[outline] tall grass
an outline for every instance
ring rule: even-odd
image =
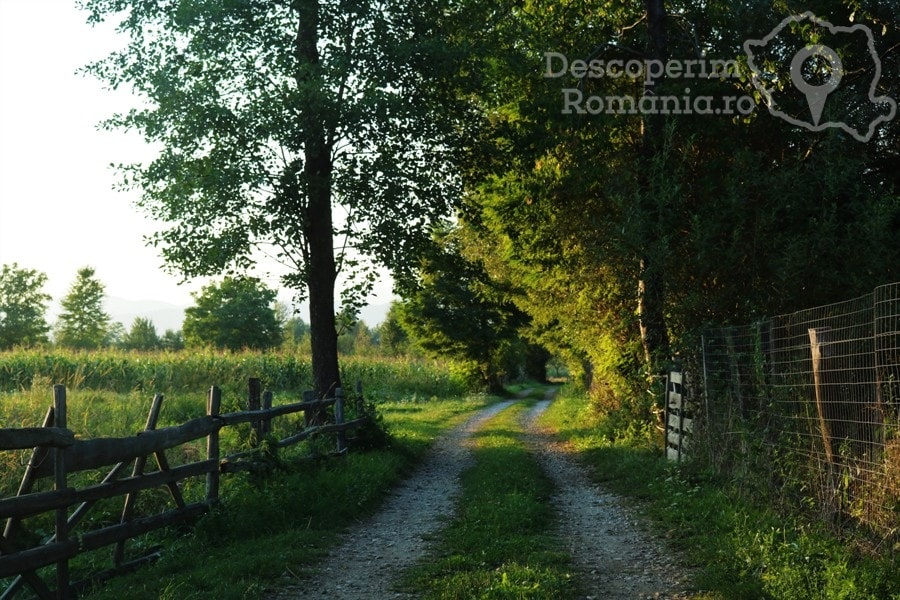
[[[153,394],[162,393],[165,397],[158,427],[177,425],[205,414],[207,388],[215,384],[223,388],[223,411],[246,410],[248,377],[259,377],[264,388],[273,390],[275,405],[299,401],[302,391],[312,387],[310,366],[307,358],[296,354],[250,352],[230,353],[209,351],[138,353],[119,351],[83,352],[60,350],[18,350],[0,353],[0,428],[38,427],[52,402],[52,385],[59,383],[67,386],[68,426],[80,438],[131,436],[143,429]],[[395,401],[413,403],[437,397],[459,397],[465,390],[464,382],[454,379],[440,363],[402,358],[363,358],[349,357],[342,360],[342,377],[351,387],[360,380],[366,400],[379,404]],[[0,494],[12,494],[29,452],[0,452]],[[222,451],[227,453],[243,449],[250,437],[249,425],[223,430]],[[281,437],[294,433],[299,426],[297,415],[276,419],[273,423],[275,435]],[[195,452],[189,445],[177,451]]]

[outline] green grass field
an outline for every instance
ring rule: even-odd
[[[159,543],[166,548],[160,561],[131,575],[118,577],[93,595],[98,598],[257,598],[261,590],[284,572],[301,572],[335,541],[335,533],[376,508],[385,491],[415,465],[436,435],[491,401],[485,396],[467,396],[465,386],[438,363],[403,359],[344,359],[342,363],[344,381],[362,380],[366,400],[375,404],[392,437],[388,446],[322,462],[306,460],[326,442],[314,441],[281,451],[276,471],[268,476],[241,473],[222,477],[222,505],[190,530],[170,530],[129,541],[129,554],[138,555]],[[302,357],[258,353],[134,354],[119,352],[86,353],[25,351],[0,353],[0,427],[38,426],[52,401],[51,383],[67,384],[68,425],[80,438],[130,436],[143,429],[154,392],[165,394],[159,426],[175,425],[204,414],[208,386],[217,382],[223,389],[223,411],[246,409],[247,379],[254,376],[275,393],[274,405],[298,401],[303,390],[309,387],[309,368]],[[31,451],[0,452],[0,495],[14,495]],[[71,562],[75,577],[111,566],[112,549],[82,555]],[[83,529],[114,521],[122,507],[120,499],[93,507]],[[249,426],[223,429],[222,454],[246,448],[249,438]],[[204,440],[166,452],[172,465],[204,456]],[[141,493],[138,504],[149,513],[171,502],[164,492]],[[198,479],[185,482],[183,490],[188,501],[202,499],[205,483]],[[37,537],[52,530],[51,515],[30,519],[28,525]],[[292,433],[298,425],[292,416],[277,419],[275,435]],[[96,481],[101,473],[86,473],[70,477],[70,486]],[[51,489],[51,481],[41,479],[34,491]]]

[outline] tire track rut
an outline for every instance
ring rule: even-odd
[[[407,599],[415,596],[393,590],[399,577],[428,553],[430,546],[427,538],[438,531],[453,514],[460,488],[459,476],[474,461],[467,441],[485,422],[515,402],[510,400],[489,406],[436,440],[423,463],[403,482],[392,490],[380,512],[344,533],[342,542],[331,550],[324,562],[316,566],[312,577],[283,586],[265,597],[280,600],[360,600]],[[685,591],[691,573],[680,567],[678,559],[666,553],[661,542],[640,528],[620,499],[592,483],[586,469],[577,462],[571,449],[554,438],[552,432],[538,426],[537,419],[550,404],[556,391],[553,387],[523,418],[523,430],[527,446],[556,485],[557,492],[552,501],[559,513],[557,534],[561,547],[570,553],[586,599],[609,600],[690,599],[692,595]],[[518,398],[527,398],[529,390],[524,390]]]
[[[341,544],[332,550],[313,578],[281,589],[269,598],[279,599],[376,600],[391,598],[414,598],[410,595],[396,592],[392,588],[402,572],[426,554],[428,547],[426,537],[438,531],[446,518],[452,516],[460,488],[459,476],[473,461],[466,441],[486,421],[511,405],[515,401],[504,401],[488,407],[436,440],[424,461],[411,476],[391,491],[390,496],[378,513],[346,533]]]
[[[685,591],[689,574],[672,555],[667,554],[660,542],[641,529],[617,496],[604,491],[591,481],[586,469],[577,462],[571,449],[554,438],[552,432],[537,426],[537,419],[550,405],[557,389],[549,389],[544,400],[537,403],[525,416],[524,428],[527,444],[558,490],[552,501],[559,513],[557,534],[566,550],[571,554],[576,571],[588,599],[607,600],[665,599],[676,600],[691,598],[691,594]]]

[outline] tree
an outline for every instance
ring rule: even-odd
[[[497,295],[481,265],[465,260],[460,251],[458,238],[452,231],[437,234],[437,247],[420,268],[420,282],[417,290],[405,297],[400,313],[401,323],[420,347],[436,356],[448,356],[464,363],[480,383],[496,394],[503,391],[502,379],[508,372],[510,353],[519,341],[519,329],[528,323],[526,316],[513,305]]]
[[[284,337],[284,342],[286,349],[307,352],[309,351],[310,326],[300,316],[293,316],[283,321]]]
[[[75,280],[61,301],[62,311],[58,318],[54,333],[55,342],[59,345],[78,349],[97,349],[105,344],[110,327],[110,317],[103,309],[105,285],[96,278],[94,269],[88,266],[79,270]]]
[[[341,355],[366,355],[371,354],[375,344],[373,331],[367,325],[363,320],[354,320],[351,324],[345,327],[343,332],[339,335],[338,342],[338,348]]]
[[[167,329],[160,339],[160,347],[165,350],[172,351],[176,351],[183,350],[185,345],[183,335],[181,331],[176,331],[171,329]]]
[[[199,294],[194,294],[196,305],[186,309],[183,330],[185,343],[189,346],[210,346],[232,350],[247,349],[266,349],[276,347],[282,342],[283,331],[274,307],[276,293],[256,279],[227,277],[219,284],[214,283],[204,287]]]
[[[45,316],[47,304],[52,298],[41,290],[47,281],[47,275],[31,269],[19,268],[17,262],[10,265],[4,265],[0,274],[0,350],[20,345],[27,346],[46,342],[49,329]]]
[[[785,4],[711,2],[703,4],[649,2],[619,4],[587,2],[563,11],[552,1],[524,3],[492,21],[472,18],[473,30],[463,34],[473,41],[486,40],[484,49],[470,62],[459,93],[477,95],[485,113],[484,128],[468,169],[464,224],[479,238],[481,262],[492,280],[510,290],[509,298],[532,318],[532,328],[546,347],[577,369],[579,363],[625,402],[638,398],[649,405],[645,375],[655,373],[670,341],[675,348],[691,348],[693,333],[709,322],[745,322],[761,316],[843,299],[897,278],[900,268],[900,202],[896,193],[898,119],[882,125],[872,142],[860,145],[835,128],[814,133],[769,116],[761,105],[751,115],[650,115],[627,111],[563,114],[561,97],[564,87],[603,99],[655,95],[699,98],[757,94],[745,70],[738,78],[634,80],[628,77],[544,78],[526,75],[544,70],[542,55],[550,48],[572,59],[641,60],[659,57],[696,61],[708,57],[745,61],[739,41],[764,38],[790,12]],[[848,2],[827,2],[828,13],[836,24],[864,18],[887,33],[875,42],[884,64],[897,67],[898,16],[883,8],[860,8]],[[873,81],[863,62],[873,62],[858,37],[844,35],[819,39],[838,50],[849,72],[858,73],[836,92],[848,95],[828,105],[834,109],[854,105],[850,100]],[[822,27],[800,27],[787,31],[789,47],[802,47],[827,34]],[[897,78],[882,78],[877,93],[898,98]],[[765,63],[788,65],[775,56],[766,56]],[[474,1],[474,9],[488,10],[491,3]],[[850,116],[870,116],[863,109]],[[809,110],[803,97],[797,106]]]
[[[161,347],[161,340],[156,330],[154,323],[148,318],[136,317],[133,321],[130,330],[123,337],[121,344],[125,349],[140,350],[153,350]]]
[[[384,321],[377,327],[378,333],[379,345],[383,353],[390,356],[397,356],[402,355],[408,352],[410,348],[410,343],[409,336],[402,324],[400,314],[402,310],[402,305],[396,301],[392,301]]]
[[[118,321],[109,323],[102,345],[105,347],[122,347],[125,339],[128,334],[124,324]]]
[[[354,0],[297,0],[290,2],[154,2],[111,0],[85,0],[89,23],[120,16],[120,29],[131,37],[128,48],[86,68],[114,88],[126,84],[144,97],[145,107],[109,119],[107,127],[135,130],[163,150],[149,165],[122,166],[125,185],[142,189],[141,207],[169,226],[151,238],[169,265],[188,277],[246,272],[263,252],[288,267],[281,283],[310,300],[313,381],[320,396],[339,384],[334,292],[337,274],[359,275],[344,293],[345,304],[356,307],[374,282],[370,267],[376,262],[389,267],[400,281],[412,270],[409,259],[428,238],[428,225],[443,217],[458,194],[453,140],[463,129],[457,102],[439,81],[445,71],[455,69],[454,56],[445,51],[441,28],[443,2],[361,2]],[[336,205],[344,209],[337,220],[332,213]]]

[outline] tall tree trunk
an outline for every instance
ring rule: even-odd
[[[638,287],[638,309],[641,338],[650,374],[656,374],[662,367],[662,363],[668,359],[669,349],[668,331],[665,316],[665,300],[666,292],[662,242],[660,232],[664,230],[663,215],[650,175],[652,163],[658,159],[657,153],[664,151],[665,122],[662,114],[645,114],[642,123],[642,174],[643,184],[641,188],[642,217],[645,225],[642,243],[644,249],[640,257],[640,271]],[[667,51],[666,30],[666,12],[663,0],[645,0],[648,24],[648,58],[665,63]],[[662,79],[662,75],[658,80],[646,81],[644,95],[656,95]]]
[[[306,236],[308,243],[308,285],[310,308],[310,328],[312,352],[312,367],[315,391],[320,398],[328,395],[341,385],[338,364],[334,297],[336,276],[331,205],[332,183],[332,163],[331,148],[325,128],[325,108],[323,95],[313,92],[314,97],[303,109],[305,120],[303,130],[304,168],[307,202]],[[309,67],[309,72],[297,76],[302,84],[309,84],[309,77],[318,80],[318,32],[319,8],[317,0],[303,0],[297,3],[298,17],[298,30],[296,43],[298,63],[304,67]],[[321,416],[313,415],[312,422],[321,421]]]

